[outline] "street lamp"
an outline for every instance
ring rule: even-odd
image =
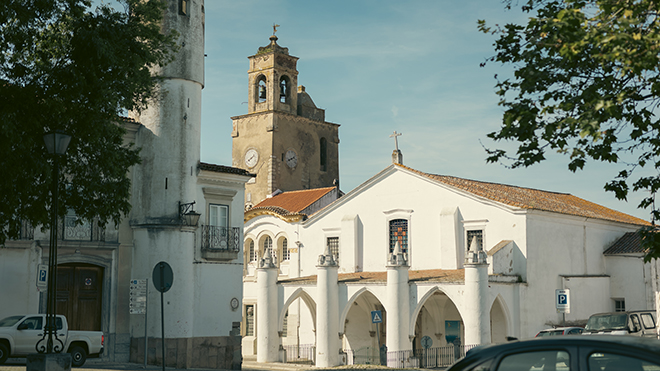
[[[193,206],[196,202],[195,201],[188,203],[183,203],[179,202],[179,212],[180,219],[184,225],[196,227],[200,218],[201,214],[194,211]]]
[[[43,138],[48,153],[53,156],[54,170],[51,193],[51,222],[49,248],[47,299],[46,322],[42,339],[37,342],[36,347],[37,352],[46,354],[59,353],[63,350],[63,342],[57,336],[56,316],[57,264],[57,240],[58,236],[57,229],[58,184],[59,172],[59,158],[64,155],[71,139],[71,136],[59,131],[44,134]],[[59,345],[55,345],[55,341],[59,341]]]

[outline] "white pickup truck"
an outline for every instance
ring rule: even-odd
[[[4,363],[8,357],[25,357],[29,354],[37,353],[36,345],[43,338],[46,321],[45,314],[11,316],[0,320],[0,365]],[[104,334],[99,331],[69,331],[67,322],[65,317],[61,315],[56,315],[57,338],[62,341],[64,352],[71,353],[73,367],[81,367],[85,362],[88,355],[97,356],[103,353]]]

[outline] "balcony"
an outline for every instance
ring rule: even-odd
[[[202,232],[202,245],[201,247],[202,257],[209,260],[226,261],[237,259],[240,250],[241,232],[240,228],[232,227],[223,227],[203,225],[201,226]]]

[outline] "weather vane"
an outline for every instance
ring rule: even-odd
[[[273,27],[273,35],[275,35],[277,31],[277,28],[281,26],[279,24],[275,24],[274,22]]]

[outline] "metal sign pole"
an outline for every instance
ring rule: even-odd
[[[164,275],[164,265],[161,261],[160,266],[160,273],[161,293],[161,318],[162,340],[162,371],[165,371],[165,362],[166,358],[165,349],[165,345],[164,322],[164,290],[163,288],[165,280]]]
[[[146,290],[145,311],[144,324],[145,328],[144,333],[145,333],[144,346],[144,367],[146,370],[147,366],[148,342],[147,334],[148,322],[148,277],[145,281],[146,285]]]

